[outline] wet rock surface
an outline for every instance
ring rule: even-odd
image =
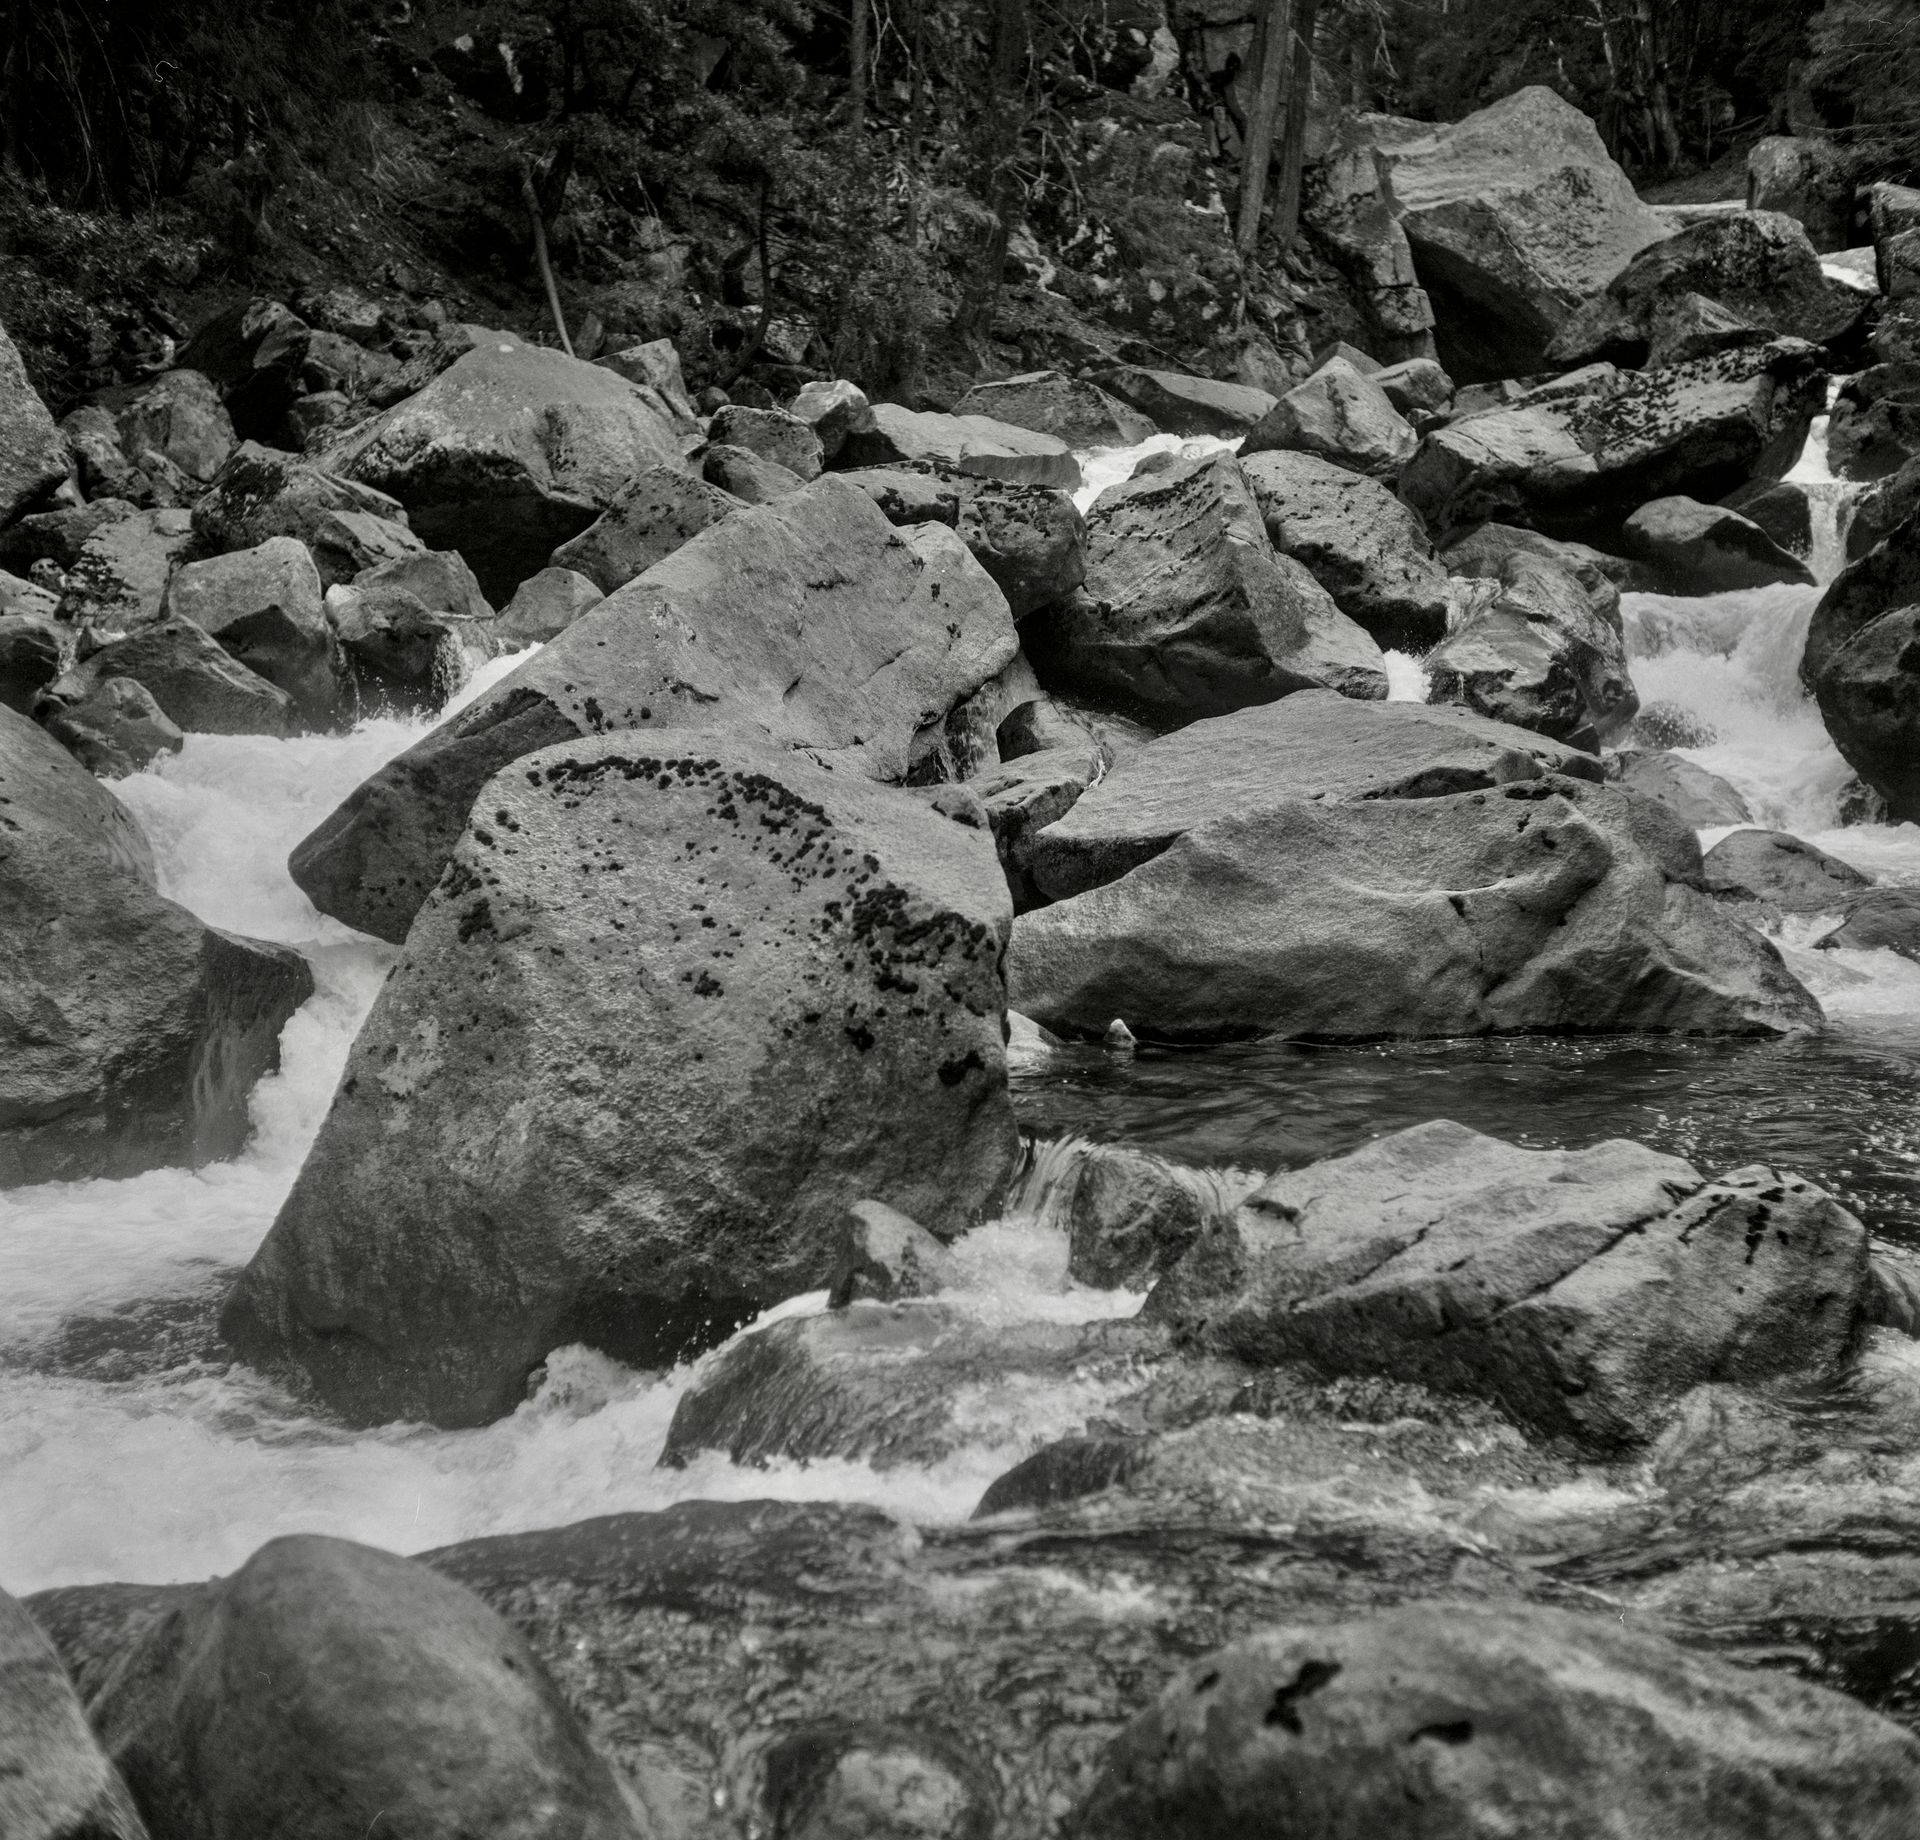
[[[830,1281],[847,1206],[871,1196],[949,1237],[995,1202],[1012,1169],[1016,1141],[1004,1086],[1001,959],[1010,906],[988,834],[930,811],[921,799],[726,736],[610,735],[532,755],[489,785],[358,1041],[329,1119],[278,1221],[226,1308],[224,1331],[250,1358],[297,1374],[357,1421],[411,1415],[461,1425],[510,1411],[548,1350],[582,1338],[644,1363],[713,1343],[755,1309]],[[614,1122],[635,1104],[673,1125],[638,1143]]]

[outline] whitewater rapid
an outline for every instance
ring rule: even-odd
[[[847,1461],[742,1469],[714,1454],[676,1471],[655,1468],[670,1420],[694,1370],[642,1375],[580,1348],[557,1352],[530,1401],[500,1424],[460,1433],[408,1425],[353,1432],[310,1416],[276,1386],[225,1359],[211,1331],[218,1299],[265,1234],[323,1118],[352,1040],[397,953],[319,915],[285,874],[288,849],[360,782],[426,730],[422,723],[371,721],[346,736],[289,740],[189,736],[183,752],[116,786],[152,838],[164,891],[211,923],[293,945],[313,962],[318,990],[285,1029],[281,1068],[252,1095],[253,1139],[240,1159],[206,1168],[0,1192],[0,1584],[15,1592],[108,1579],[173,1582],[230,1570],[276,1533],[332,1532],[402,1551],[691,1498],[859,1499],[927,1525],[965,1518],[988,1483],[1038,1444],[1079,1429],[1102,1403],[1086,1390],[1017,1382],[987,1388],[968,1414],[978,1439],[936,1466],[882,1470]],[[1920,828],[1839,824],[1846,770],[1796,679],[1798,659],[1817,589],[1778,588],[1689,600],[1630,594],[1622,611],[1642,701],[1673,705],[1713,736],[1681,751],[1741,789],[1760,824],[1792,830],[1888,882],[1920,884]],[[964,1278],[955,1303],[986,1320],[1086,1321],[1133,1313],[1141,1299],[1073,1284],[1053,1203],[1064,1154],[1043,1145],[1007,1216],[958,1242]],[[1777,935],[1795,970],[1818,994],[1834,1026],[1920,1053],[1920,967],[1889,952],[1815,952],[1812,942],[1830,922],[1792,920]],[[1160,438],[1141,449],[1087,457],[1085,496],[1128,476],[1142,451],[1213,451],[1229,444]],[[1417,659],[1388,655],[1393,695],[1420,698],[1425,680]],[[1017,1032],[1015,1066],[1044,1072],[1051,1050]],[[823,1309],[817,1294],[782,1304],[773,1318]],[[519,662],[509,657],[468,687],[470,698]]]

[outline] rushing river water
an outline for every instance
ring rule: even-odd
[[[739,1470],[716,1455],[669,1472],[654,1464],[686,1375],[640,1375],[580,1349],[557,1354],[536,1397],[502,1424],[455,1434],[408,1426],[353,1433],[309,1417],[275,1387],[223,1359],[212,1326],[223,1289],[266,1231],[324,1114],[350,1042],[395,954],[319,916],[285,875],[287,849],[372,770],[416,738],[419,726],[384,721],[342,737],[286,741],[191,736],[181,754],[118,787],[152,837],[165,891],[213,923],[296,945],[313,961],[320,990],[287,1028],[281,1070],[256,1090],[251,1148],[225,1166],[0,1192],[0,1582],[14,1592],[99,1579],[181,1580],[232,1568],[275,1533],[323,1530],[410,1552],[462,1538],[696,1497],[857,1497],[927,1522],[964,1518],[991,1479],[1040,1442],[1076,1429],[1095,1401],[1034,1389],[998,1400],[976,1443],[941,1466],[879,1473],[854,1462]],[[1891,954],[1812,950],[1827,921],[1790,921],[1780,943],[1830,1018],[1819,1040],[1743,1043],[1648,1038],[1384,1044],[1341,1049],[1266,1042],[1183,1053],[1050,1046],[1023,1029],[1013,1054],[1016,1104],[1036,1139],[1079,1135],[1140,1143],[1190,1162],[1249,1171],[1299,1164],[1437,1115],[1537,1146],[1630,1135],[1718,1169],[1772,1159],[1832,1185],[1884,1237],[1920,1247],[1920,966]],[[1739,786],[1761,823],[1794,831],[1888,882],[1920,884],[1920,827],[1840,826],[1838,797],[1849,776],[1794,676],[1816,590],[1779,588],[1693,600],[1628,596],[1628,644],[1643,701],[1680,708],[1715,736],[1689,756]],[[969,1306],[987,1317],[1083,1320],[1131,1312],[1139,1299],[1082,1289],[1066,1279],[1064,1235],[1045,1218],[1045,1155],[1006,1219],[963,1240]],[[1127,476],[1130,454],[1095,457],[1092,487]],[[1418,665],[1392,658],[1394,694],[1419,695]],[[513,666],[501,660],[468,695]],[[797,1298],[775,1315],[822,1306]]]

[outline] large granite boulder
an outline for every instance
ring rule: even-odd
[[[713,445],[741,447],[793,474],[803,483],[818,477],[824,465],[823,443],[811,423],[785,410],[759,409],[728,403],[715,412],[708,427],[708,439]]]
[[[1224,813],[1278,799],[1312,802],[1419,800],[1534,781],[1554,773],[1599,781],[1602,768],[1591,756],[1539,734],[1501,724],[1457,708],[1406,703],[1363,704],[1325,692],[1304,692],[1283,701],[1186,727],[1123,756],[1068,814],[1038,832],[1032,843],[1035,882],[1048,900],[1061,900],[1118,879]]]
[[[92,1176],[124,1176],[157,1166],[201,1163],[238,1152],[248,1134],[247,1095],[256,1078],[277,1064],[279,1030],[314,987],[306,963],[294,952],[212,929],[155,892],[151,852],[130,813],[44,731],[12,710],[0,709],[0,795],[8,818],[0,830],[0,932],[11,944],[0,960],[0,1186]]]
[[[35,699],[71,662],[76,634],[51,617],[51,605],[46,613],[27,611],[0,611],[0,703],[23,714],[31,714]],[[4,595],[4,582],[0,580],[0,600]]]
[[[873,1197],[951,1238],[995,1203],[1019,1147],[1005,1088],[1001,957],[1011,914],[1004,881],[976,805],[949,819],[919,797],[726,733],[610,733],[541,751],[491,780],[356,1044],[333,1107],[279,1218],[228,1302],[223,1331],[247,1358],[300,1376],[336,1409],[361,1422],[410,1415],[469,1425],[510,1412],[548,1351],[584,1339],[641,1365],[662,1364],[719,1339],[746,1315],[830,1280],[851,1203]]]
[[[1305,1361],[1322,1373],[1378,1375],[1491,1399],[1529,1430],[1607,1452],[1647,1441],[1679,1398],[1698,1383],[1819,1385],[1842,1377],[1864,1336],[1871,1288],[1865,1228],[1823,1191],[1799,1178],[1754,1166],[1708,1184],[1687,1162],[1620,1139],[1577,1151],[1523,1149],[1443,1119],[1378,1138],[1355,1152],[1275,1176],[1232,1215],[1214,1219],[1147,1300],[1146,1317],[1170,1325],[1182,1340],[1256,1364]]]
[[[973,556],[1003,593],[1016,622],[1067,599],[1087,579],[1087,522],[1066,492],[962,474],[948,476],[956,504],[954,527]]]
[[[980,477],[1073,490],[1081,484],[1078,464],[1064,441],[979,414],[956,415],[911,411],[893,403],[872,404],[866,424],[851,431],[841,446],[837,464],[849,468],[925,463]]]
[[[588,577],[566,567],[549,566],[523,582],[511,601],[498,614],[496,628],[499,637],[515,648],[530,642],[543,643],[553,638],[606,597],[603,591]]]
[[[978,415],[1052,436],[1076,450],[1137,446],[1159,432],[1155,421],[1088,380],[1069,378],[1057,371],[1039,371],[974,386],[954,407],[957,415]]]
[[[1812,686],[1824,724],[1841,754],[1872,790],[1884,797],[1891,822],[1920,821],[1920,605],[1912,605],[1882,615],[1856,631],[1826,659]]]
[[[1792,218],[1769,210],[1710,214],[1639,254],[1606,281],[1560,331],[1547,356],[1563,367],[1603,357],[1633,362],[1643,355],[1655,336],[1657,317],[1665,305],[1686,294],[1700,295],[1750,325],[1775,335],[1821,345],[1845,335],[1861,321],[1871,297],[1826,274],[1806,233]]]
[[[426,547],[408,527],[406,510],[394,498],[283,452],[244,441],[192,509],[193,534],[208,550],[223,551],[251,548],[279,536],[296,538],[308,548],[324,588],[349,580],[367,568]]]
[[[588,529],[554,550],[551,565],[580,573],[606,594],[613,593],[701,531],[743,506],[744,501],[676,466],[656,465],[639,472]]]
[[[1828,254],[1853,247],[1855,184],[1851,161],[1832,141],[1796,135],[1769,135],[1754,144],[1747,154],[1747,208],[1749,212],[1780,213],[1799,221],[1816,251]]]
[[[1344,357],[1335,356],[1277,400],[1274,409],[1248,432],[1240,449],[1244,456],[1274,450],[1314,454],[1358,474],[1394,480],[1416,448],[1417,436],[1380,387]]]
[[[100,400],[114,412],[120,447],[129,462],[138,467],[148,453],[156,453],[188,479],[204,486],[218,474],[238,444],[234,426],[215,386],[202,372],[176,368],[141,384],[113,391]]]
[[[1750,824],[1753,814],[1742,794],[1730,783],[1673,751],[1654,749],[1624,749],[1607,755],[1605,763],[1608,778],[1640,796],[1651,798],[1669,807],[1683,822],[1696,830],[1721,826]]]
[[[1818,1026],[1819,1007],[1786,971],[1774,948],[1700,892],[1700,851],[1691,831],[1659,805],[1589,780],[1539,772],[1540,762],[1521,744],[1485,750],[1469,770],[1505,779],[1488,790],[1452,790],[1453,773],[1396,772],[1398,796],[1318,790],[1311,766],[1289,781],[1233,769],[1263,727],[1345,730],[1356,761],[1396,737],[1397,705],[1356,705],[1351,719],[1293,697],[1264,712],[1202,724],[1137,751],[1031,844],[1038,885],[1069,897],[1017,919],[1007,966],[1012,1006],[1057,1032],[1099,1036],[1118,1018],[1141,1040],[1198,1041],[1278,1035],[1329,1040],[1567,1030],[1763,1034]],[[1155,799],[1156,757],[1166,750],[1174,795]],[[1484,723],[1478,739],[1516,733]],[[1210,760],[1220,788],[1201,783]],[[1138,814],[1119,806],[1131,786]]]
[[[188,511],[177,508],[138,510],[102,523],[86,537],[65,576],[60,599],[60,617],[72,626],[89,625],[103,635],[128,633],[160,617],[168,585],[175,568],[191,553],[195,542]]]
[[[1232,455],[1215,453],[1129,480],[1102,493],[1088,512],[1087,580],[1078,594],[1026,621],[1022,639],[1045,684],[1068,693],[1103,699],[1147,719],[1170,724],[1267,701],[1307,688],[1332,687],[1360,697],[1385,697],[1385,672],[1378,648],[1301,564],[1273,549],[1248,480]]]
[[[729,445],[708,445],[699,458],[703,483],[746,504],[768,504],[797,490],[807,482],[796,472],[747,448]]]
[[[1650,592],[1655,584],[1643,565],[1570,540],[1550,538],[1537,531],[1489,521],[1459,533],[1438,557],[1449,575],[1470,579],[1499,580],[1510,556],[1522,552],[1548,560],[1572,575],[1587,593],[1596,614],[1617,628],[1621,623],[1620,597],[1623,591]]]
[[[354,1542],[306,1534],[272,1540],[229,1577],[168,1592],[166,1611],[148,1625],[90,1699],[93,1724],[157,1836],[217,1840],[329,1840],[349,1834],[514,1836],[514,1840],[638,1840],[639,1824],[620,1786],[525,1639],[476,1596],[430,1568]]]
[[[351,684],[327,615],[319,574],[304,543],[281,535],[251,548],[183,566],[168,585],[167,611],[207,632],[236,660],[287,693],[303,725],[319,730],[332,726],[350,704]]]
[[[1698,1840],[1749,1840],[1763,1833],[1892,1840],[1905,1831],[1920,1784],[1920,1741],[1839,1693],[1697,1652],[1613,1616],[1540,1606],[1481,1607],[1425,1604],[1329,1625],[1265,1629],[1190,1664],[1115,1741],[1071,1831],[1087,1840],[1501,1840],[1518,1833],[1567,1840],[1686,1834]]]
[[[46,730],[90,772],[102,778],[118,778],[140,771],[162,756],[184,749],[184,732],[168,718],[148,690],[135,679],[114,677],[99,680],[79,699],[49,707],[45,722]]]
[[[1622,729],[1639,709],[1617,615],[1610,621],[1580,579],[1553,560],[1516,549],[1500,560],[1484,604],[1474,606],[1453,632],[1426,656],[1430,701],[1461,704],[1491,718],[1585,746],[1596,746]]]
[[[1435,308],[1441,361],[1461,381],[1526,375],[1546,368],[1546,348],[1574,309],[1642,250],[1666,237],[1669,226],[1639,199],[1587,116],[1552,90],[1532,85],[1451,124],[1392,123],[1376,137],[1391,171],[1392,196],[1421,281]]]
[[[1800,671],[1801,682],[1810,689],[1814,688],[1829,659],[1859,631],[1885,614],[1920,602],[1920,506],[1919,502],[1896,521],[1863,553],[1858,553],[1827,588],[1811,616]],[[1888,507],[1889,517],[1900,508]]]
[[[147,1840],[147,1832],[121,1778],[99,1748],[73,1686],[53,1645],[17,1600],[0,1591],[0,1831],[11,1840]]]
[[[411,527],[429,547],[460,550],[492,600],[501,604],[565,542],[591,525],[641,469],[681,460],[679,436],[648,395],[607,369],[488,331],[465,356],[348,440],[331,463],[342,476],[389,494],[407,508]]]
[[[1650,501],[1631,514],[1623,528],[1628,547],[1654,570],[1664,592],[1680,595],[1705,595],[1780,584],[1812,586],[1816,580],[1806,563],[1780,546],[1763,528],[1737,511],[1677,495]]]
[[[1829,431],[1828,454],[1831,470],[1842,479],[1872,481],[1892,477],[1920,457],[1920,358],[1870,366],[1845,378],[1833,402]]]
[[[1242,469],[1275,549],[1305,566],[1341,609],[1383,647],[1423,652],[1445,636],[1451,601],[1447,569],[1436,560],[1432,544],[1418,516],[1383,485],[1327,459],[1304,453],[1262,452],[1243,460]]]
[[[1920,963],[1920,889],[1910,887],[1873,888],[1847,899],[1842,924],[1816,941],[1818,949],[1889,950]]]
[[[1243,435],[1269,413],[1277,400],[1270,392],[1245,384],[1220,381],[1126,364],[1095,373],[1092,381],[1107,392],[1151,419],[1161,431],[1184,436],[1213,436],[1230,439]]]
[[[1726,899],[1760,902],[1783,912],[1809,914],[1839,912],[1857,892],[1870,886],[1873,878],[1827,852],[1791,834],[1748,827],[1721,838],[1703,858],[1704,884],[1711,893]]]
[[[287,736],[301,727],[300,715],[290,695],[229,653],[218,640],[193,621],[175,614],[153,621],[91,653],[48,687],[35,707],[39,715],[82,701],[108,679],[129,678],[141,683],[171,722],[187,733]]]
[[[28,378],[17,347],[0,326],[0,529],[14,522],[67,477],[69,464],[66,446],[48,408]]]
[[[1460,418],[1426,435],[1400,478],[1399,492],[1426,520],[1440,542],[1482,520],[1538,525],[1556,536],[1606,532],[1647,499],[1679,493],[1710,502],[1755,476],[1789,471],[1825,398],[1819,351],[1805,342],[1777,339],[1652,371],[1622,373],[1598,366],[1585,384],[1556,399],[1527,401]]]
[[[1012,661],[1019,643],[1004,599],[953,532],[934,523],[898,533],[860,489],[829,476],[776,505],[742,512],[705,531],[593,609],[491,691],[368,780],[292,854],[291,873],[319,907],[361,929],[398,943],[442,871],[482,785],[510,761],[543,746],[608,730],[731,726],[809,751],[874,779],[901,782],[938,746],[948,713]]]

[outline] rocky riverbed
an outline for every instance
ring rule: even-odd
[[[0,969],[0,1583],[0,1659],[22,1832],[789,1835],[1316,1834],[1539,1831],[1904,1834],[1920,1816],[1913,1564],[1920,1480],[1920,837],[1911,800],[1913,468],[1859,461],[1905,295],[1866,296],[1777,212],[1653,226],[1604,186],[1591,205],[1621,244],[1605,276],[1504,275],[1486,324],[1563,368],[1457,389],[1433,359],[1335,351],[1283,394],[1137,367],[990,381],[940,414],[811,383],[785,408],[687,402],[664,344],[587,366],[486,328],[450,328],[318,411],[293,352],[353,342],[264,301],[210,329],[129,409],[54,422],[10,372],[0,555],[0,890],[15,946]],[[1402,235],[1440,236],[1445,151],[1403,148],[1428,187]]]

